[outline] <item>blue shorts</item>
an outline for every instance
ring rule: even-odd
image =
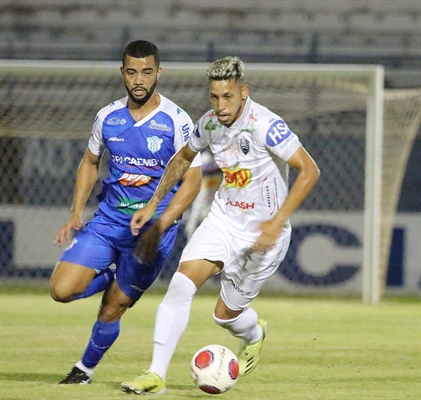
[[[152,263],[147,265],[139,263],[133,255],[134,248],[138,237],[132,235],[129,226],[117,225],[102,215],[96,214],[92,220],[76,235],[70,244],[65,250],[60,260],[77,264],[99,270],[107,269],[112,264],[116,264],[116,280],[122,291],[130,298],[137,301],[156,279],[173,247],[175,242],[178,229],[178,225],[171,226],[163,236],[159,245],[157,258]]]

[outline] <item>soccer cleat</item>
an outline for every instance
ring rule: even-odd
[[[79,384],[83,385],[92,383],[91,382],[91,377],[86,373],[77,367],[75,365],[70,372],[68,374],[63,380],[58,383],[61,384]]]
[[[166,386],[164,381],[156,374],[152,372],[147,370],[143,370],[143,374],[134,380],[132,381],[122,383],[121,386],[122,391],[128,394],[145,395],[151,394],[152,395],[164,394],[166,391]]]
[[[258,364],[260,360],[260,354],[262,349],[262,345],[267,333],[267,323],[264,319],[259,319],[258,324],[262,330],[262,336],[259,341],[253,344],[246,345],[242,340],[240,343],[240,349],[238,354],[239,368],[240,369],[239,374],[240,376],[244,376],[249,374],[255,369]]]

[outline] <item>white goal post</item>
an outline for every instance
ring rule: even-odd
[[[247,63],[246,77],[252,99],[264,105],[282,117],[297,134],[321,167],[322,175],[320,181],[301,209],[306,220],[308,214],[321,216],[321,222],[306,225],[310,230],[322,226],[322,234],[346,231],[342,226],[332,228],[322,222],[325,216],[329,221],[346,214],[356,218],[355,224],[363,226],[361,234],[361,268],[349,280],[361,278],[360,293],[364,302],[374,304],[379,302],[384,291],[385,280],[393,222],[402,179],[412,142],[419,127],[421,115],[420,90],[403,90],[389,91],[384,89],[384,68],[378,65],[337,65],[259,64]],[[91,122],[97,111],[111,101],[124,96],[125,92],[119,72],[120,63],[115,62],[0,60],[0,143],[9,172],[0,177],[0,192],[6,193],[0,199],[0,210],[22,205],[52,209],[70,204],[75,165],[80,159],[70,160],[73,154],[79,154],[89,137]],[[209,65],[204,63],[162,63],[163,73],[158,85],[160,91],[187,111],[195,122],[209,107],[206,85],[206,70]],[[340,277],[323,278],[298,268],[296,276],[293,268],[283,276],[297,287],[301,278],[304,286],[311,294],[313,282],[327,289],[331,281],[337,281],[336,289],[328,293],[348,293],[349,282],[342,282]],[[347,232],[344,236],[336,238],[338,246],[358,246],[358,238]],[[49,266],[47,254],[36,265]],[[10,170],[15,159],[18,172]],[[30,185],[38,186],[36,190],[29,193]],[[63,185],[60,196],[56,185]],[[393,158],[394,169],[387,167]],[[341,265],[336,271],[345,270]],[[61,148],[55,147],[59,140]]]

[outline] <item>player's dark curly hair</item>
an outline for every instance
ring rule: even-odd
[[[128,44],[125,48],[122,55],[122,64],[124,65],[125,60],[127,56],[138,58],[142,58],[150,56],[154,56],[155,63],[159,68],[160,64],[160,58],[158,48],[153,43],[143,40],[137,40]]]

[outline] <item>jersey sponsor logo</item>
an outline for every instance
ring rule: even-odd
[[[159,150],[161,149],[161,145],[163,141],[163,139],[156,136],[152,136],[147,138],[147,145],[148,149],[152,151],[154,153]]]
[[[250,142],[246,139],[240,139],[240,148],[242,152],[246,155],[249,153],[250,147]]]
[[[248,296],[252,294],[252,292],[250,291],[246,291],[242,289],[236,284],[234,282],[231,278],[230,280],[231,284],[234,289],[239,293],[242,295],[244,295]]]
[[[291,132],[286,123],[282,120],[277,120],[272,124],[267,133],[266,138],[266,144],[270,146],[275,146],[279,144],[286,139],[291,135]]]
[[[252,176],[250,169],[241,169],[237,166],[233,169],[225,168],[221,168],[224,175],[224,188],[234,187],[239,188],[244,188],[248,186],[251,181]]]
[[[188,140],[190,131],[189,126],[189,124],[186,124],[182,126],[183,141],[186,142]]]
[[[126,198],[119,198],[119,203],[116,208],[123,213],[129,215],[133,215],[136,211],[145,207],[148,202],[149,201],[143,201],[133,200]]]
[[[133,165],[139,166],[154,167],[160,164],[163,165],[163,162],[156,159],[146,159],[142,158],[126,157],[114,155],[111,155],[111,160],[116,163],[120,164],[124,164]]]
[[[171,127],[164,123],[159,123],[154,120],[151,120],[148,127],[150,128],[148,129],[153,129],[168,132],[172,132],[172,127]]]
[[[112,126],[125,125],[127,121],[125,118],[121,119],[117,117],[112,117],[105,121],[106,124]]]
[[[114,137],[110,137],[108,140],[108,141],[115,142],[124,142],[125,139],[123,138]]]
[[[140,174],[135,174],[125,173],[117,180],[124,186],[141,186],[147,184],[151,179],[151,177],[149,176],[144,175]]]
[[[242,202],[236,201],[231,201],[229,198],[225,205],[229,205],[233,207],[237,207],[243,209],[243,210],[254,209],[255,205],[255,203],[249,203],[241,201]]]
[[[213,131],[217,129],[216,128],[220,125],[219,124],[214,122],[211,120],[209,120],[207,124],[205,126],[205,130]]]
[[[265,182],[262,188],[262,197],[266,199],[266,204],[269,209],[271,209],[270,215],[272,216],[275,211],[277,210],[276,204],[278,203],[278,191],[276,181],[274,178],[272,183],[266,178],[265,177],[264,182]]]

